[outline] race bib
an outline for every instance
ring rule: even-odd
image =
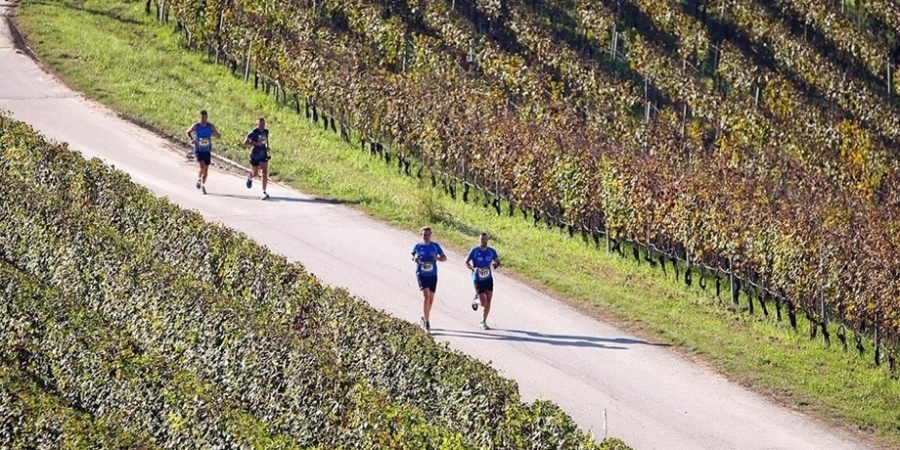
[[[421,263],[421,271],[426,272],[432,272],[434,269],[434,264],[432,263]]]
[[[198,142],[199,142],[199,146],[201,146],[205,147],[210,145],[210,139],[206,138],[200,138]]]
[[[265,137],[261,137],[258,139],[259,145],[260,146],[267,146],[267,138]]]
[[[491,272],[490,268],[476,268],[476,274],[478,278],[485,278],[490,277],[491,273]]]

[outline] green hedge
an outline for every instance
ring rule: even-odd
[[[51,448],[58,449],[107,448],[153,449],[157,448],[146,439],[130,433],[125,432],[106,421],[93,419],[90,414],[68,406],[56,395],[48,391],[26,373],[11,366],[7,366],[5,362],[0,368],[0,449],[20,449]]]
[[[0,306],[0,334],[13,337],[0,348],[0,357],[66,406],[95,418],[96,422],[124,430],[135,438],[131,444],[152,443],[168,448],[213,447],[225,443],[229,444],[271,442],[270,436],[255,430],[245,421],[233,420],[242,416],[234,404],[225,400],[215,387],[198,379],[196,375],[174,365],[161,354],[147,351],[123,330],[95,315],[78,304],[32,280],[34,276],[22,272],[5,261],[0,261],[0,283],[4,288],[4,298],[11,300]],[[105,442],[102,435],[96,435],[88,441],[95,445]],[[48,437],[44,435],[25,436],[33,442]],[[28,394],[19,389],[18,395]]]
[[[232,405],[224,417],[229,424],[238,417],[251,421],[266,436],[285,436],[302,445],[350,448],[597,448],[563,411],[548,403],[522,404],[515,384],[478,361],[437,344],[411,324],[393,319],[342,291],[325,287],[299,265],[269,252],[246,237],[219,225],[207,223],[196,213],[184,211],[131,183],[126,175],[45,142],[25,126],[0,115],[0,174],[2,178],[0,212],[6,219],[0,226],[0,257],[66,298],[77,300],[85,315],[116,330],[144,354],[160,355],[163,366],[181,368],[215,400]]]
[[[234,444],[245,434],[227,430],[232,423],[224,417],[214,422],[205,418],[221,417],[222,405],[234,402],[244,415],[268,425],[267,434],[284,434],[302,444],[350,448],[392,447],[429,448],[431,442],[454,442],[447,432],[430,425],[412,407],[401,405],[385,416],[380,392],[367,388],[364,380],[345,375],[335,362],[334,351],[323,344],[316,348],[291,340],[298,336],[289,329],[263,328],[262,321],[230,306],[218,293],[147,256],[148,251],[132,247],[114,230],[97,222],[97,214],[80,214],[84,208],[45,195],[12,176],[0,190],[5,197],[16,193],[24,207],[21,214],[10,214],[2,232],[12,242],[33,242],[22,253],[4,252],[4,257],[21,266],[38,268],[34,274],[54,273],[46,279],[81,280],[77,283],[62,282],[53,287],[80,300],[70,308],[81,308],[77,316],[93,320],[70,334],[96,336],[97,354],[109,346],[122,348],[113,353],[131,355],[147,366],[146,355],[166,356],[141,370],[137,380],[197,390],[215,397],[200,403],[216,405],[213,410],[195,411],[189,394],[172,397],[167,390],[165,406],[154,408],[156,389],[139,389],[144,398],[121,405],[120,412],[146,403],[151,418],[172,418],[166,421],[144,421],[155,439],[182,447],[188,443],[178,439],[180,431],[191,430],[202,447]],[[73,349],[67,340],[39,332],[28,341],[42,350],[28,360],[37,376],[52,384],[56,379],[77,380],[64,383],[85,388],[70,395],[90,398],[94,407],[112,409],[117,407],[97,399],[120,398],[127,401],[129,393],[106,393],[105,388],[114,382],[96,373],[105,366],[132,366],[136,361],[98,361],[99,366],[79,363],[92,358],[91,348],[76,352],[60,369],[35,362],[46,360],[48,354],[67,356]],[[56,320],[54,301],[21,302],[8,316],[25,320],[34,317],[30,327],[38,330],[41,323]],[[122,324],[128,335],[102,333],[109,324]],[[394,421],[403,425],[406,434],[399,437],[390,432]],[[164,409],[169,405],[185,405],[184,409]],[[317,344],[319,340],[308,339],[306,344]],[[140,422],[127,422],[140,429]],[[83,384],[94,379],[100,384]],[[173,374],[171,367],[181,368]]]

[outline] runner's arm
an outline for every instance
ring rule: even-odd
[[[196,124],[193,124],[186,132],[187,137],[191,140],[192,143],[194,143],[194,139],[193,134],[195,130],[196,126]]]
[[[222,137],[221,136],[217,129],[214,125],[210,123],[213,135],[215,137],[218,139]]]

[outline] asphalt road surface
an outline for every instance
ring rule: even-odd
[[[451,252],[439,269],[439,283],[431,322],[434,338],[493,365],[504,375],[517,381],[524,400],[549,399],[561,406],[585,429],[592,429],[598,441],[605,435],[621,438],[638,450],[759,450],[766,449],[819,450],[865,449],[870,447],[849,435],[781,406],[679,356],[670,349],[632,337],[611,325],[596,320],[501,273],[496,275],[494,308],[491,315],[493,330],[483,331],[477,326],[481,315],[469,307],[473,291],[463,254]],[[241,176],[211,170],[206,196],[195,190],[196,167],[185,159],[185,151],[150,132],[118,118],[114,113],[68,89],[14,48],[7,23],[0,21],[0,108],[88,157],[97,157],[132,175],[133,180],[178,204],[245,233],[275,251],[300,262],[329,285],[342,286],[399,319],[417,322],[422,312],[409,251],[418,238],[417,232],[394,229],[349,207],[316,199],[280,185],[269,186],[271,201],[259,201],[259,181],[248,191]],[[11,5],[0,0],[0,9]]]

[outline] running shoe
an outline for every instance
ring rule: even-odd
[[[426,331],[430,331],[430,325],[429,321],[426,321],[424,317],[421,317],[420,320],[423,327]]]
[[[262,198],[261,196],[261,200],[269,200],[270,198],[269,194],[265,192],[264,191]]]
[[[203,195],[206,195],[207,193],[205,186],[205,184],[201,184],[201,191]]]
[[[476,294],[471,304],[473,311],[477,311],[479,305],[478,298],[477,294]]]
[[[248,177],[245,184],[248,189],[251,188],[252,188],[252,179],[249,179]]]
[[[199,178],[196,183],[196,188],[201,190],[202,182]]]
[[[480,322],[480,327],[484,330],[489,330],[491,329],[486,322],[486,320],[482,319]]]

